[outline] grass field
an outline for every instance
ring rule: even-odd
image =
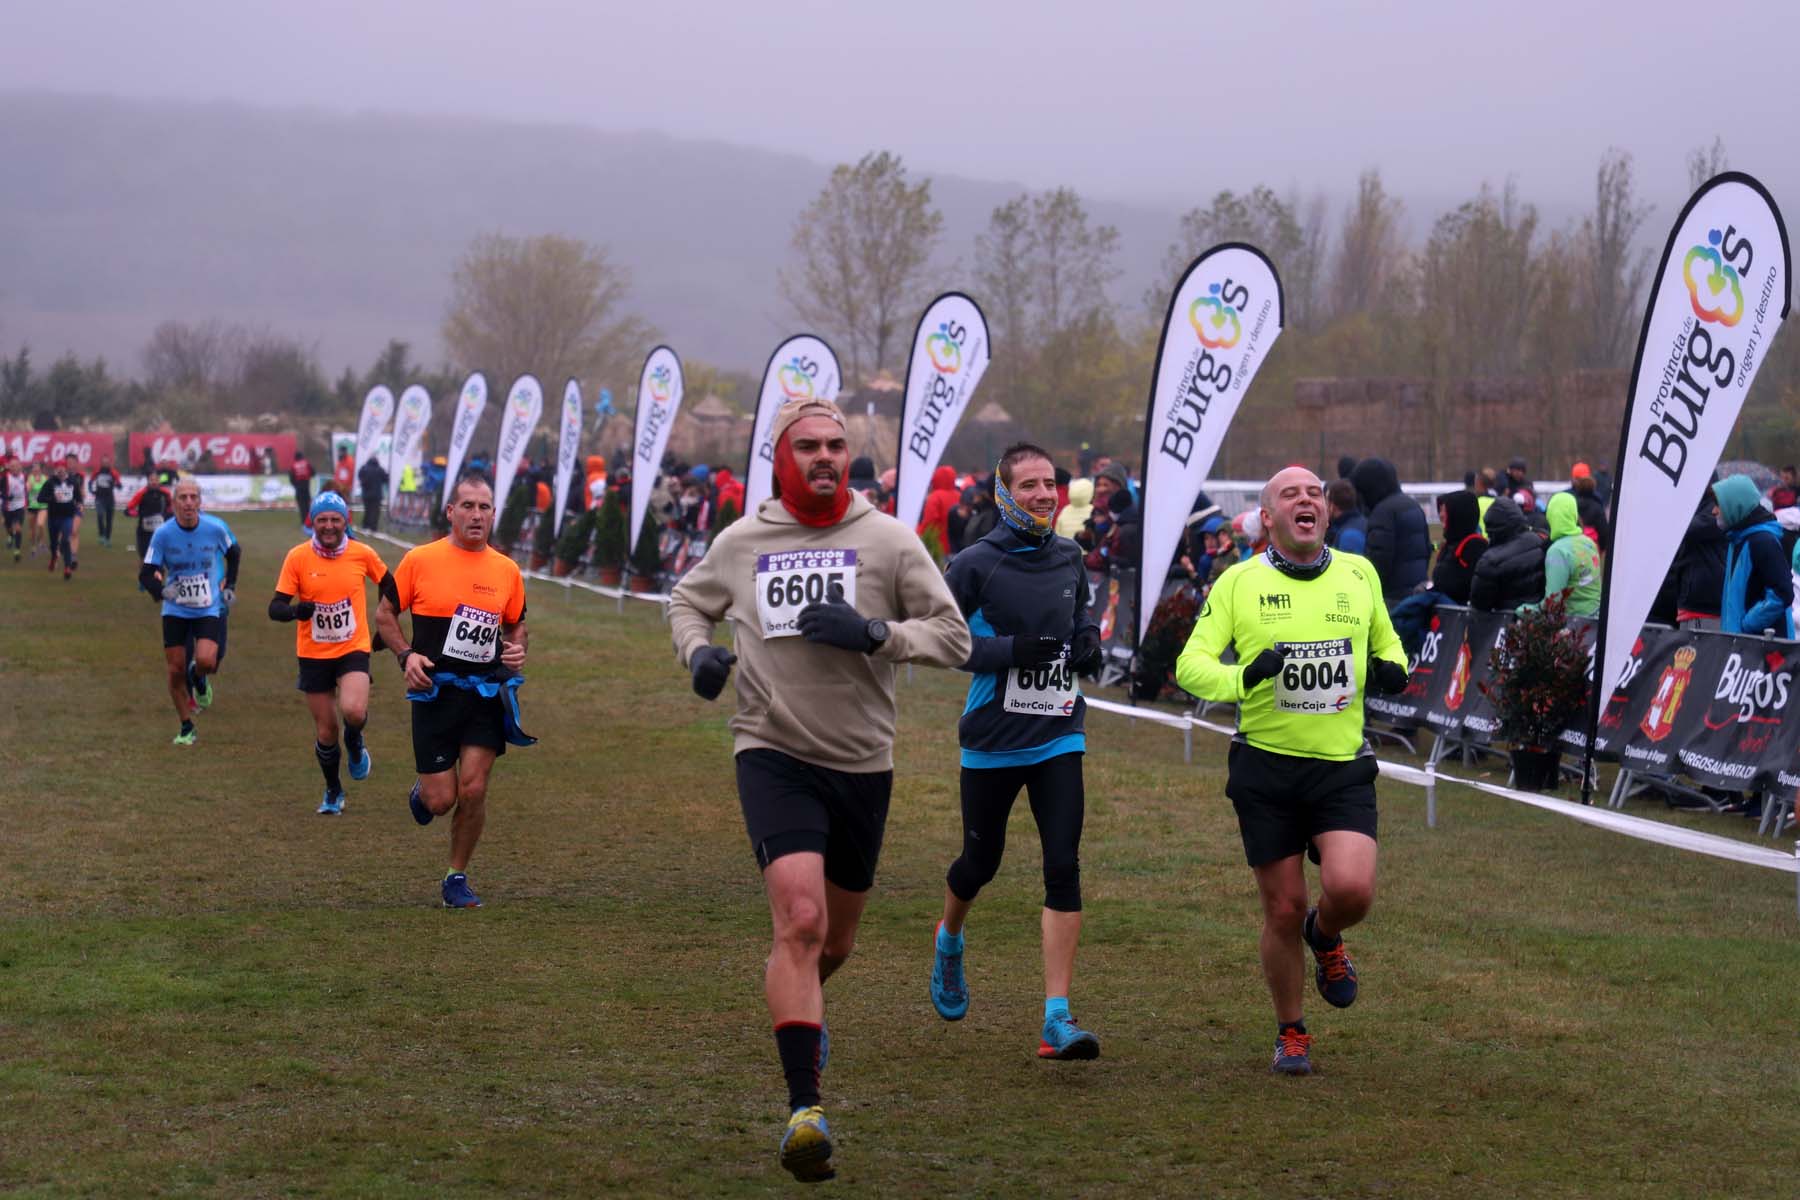
[[[655,610],[533,584],[525,723],[543,742],[500,761],[472,880],[488,906],[474,913],[436,907],[448,832],[411,823],[408,718],[392,662],[378,660],[370,739],[376,767],[338,820],[313,815],[321,789],[293,676],[292,635],[261,612],[294,527],[285,515],[228,517],[246,546],[242,595],[217,696],[193,749],[174,748],[153,606],[135,593],[130,552],[89,547],[76,582],[0,562],[0,803],[0,1190],[23,1196],[761,1195],[795,1188],[773,1159],[785,1098],[759,989],[768,920],[736,807],[722,703],[693,698]],[[925,991],[944,869],[959,847],[954,730],[963,680],[924,669],[904,685],[895,797],[882,868],[856,956],[827,990],[834,1056],[824,1080],[843,1192],[890,1195],[1527,1196],[1793,1196],[1800,995],[1792,877],[1635,843],[1460,788],[1443,790],[1440,828],[1425,829],[1421,792],[1383,789],[1382,888],[1373,917],[1350,937],[1364,987],[1351,1011],[1308,1004],[1319,1074],[1297,1081],[1267,1075],[1273,1023],[1255,962],[1257,907],[1222,787],[1223,740],[1198,734],[1193,768],[1168,730],[1092,716],[1083,876],[1088,921],[1073,1010],[1105,1045],[1097,1063],[1039,1063],[1038,871],[1029,812],[1015,811],[1011,855],[969,924],[970,1017],[950,1026],[932,1013]]]

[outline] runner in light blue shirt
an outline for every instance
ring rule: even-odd
[[[175,521],[161,525],[151,538],[140,572],[140,582],[152,598],[160,601],[169,692],[182,724],[174,743],[191,746],[196,741],[192,717],[214,700],[210,677],[217,671],[224,634],[225,615],[234,600],[241,549],[226,522],[200,512],[201,498],[198,482],[186,477],[174,487]]]

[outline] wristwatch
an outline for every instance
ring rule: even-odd
[[[873,653],[881,648],[890,637],[890,629],[888,623],[884,620],[879,618],[869,619],[866,625],[866,633],[870,642],[869,653]]]

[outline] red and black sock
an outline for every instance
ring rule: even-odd
[[[818,1023],[793,1021],[776,1025],[774,1032],[783,1071],[788,1084],[790,1109],[811,1107],[819,1103],[819,1078],[817,1066],[821,1029]]]

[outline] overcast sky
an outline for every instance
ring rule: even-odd
[[[1464,198],[1483,180],[1516,176],[1523,196],[1553,210],[1585,203],[1600,152],[1615,144],[1636,155],[1641,188],[1666,224],[1685,197],[1685,153],[1723,133],[1733,166],[1759,175],[1790,211],[1799,210],[1800,5],[1789,3],[1455,3],[1415,0],[1385,4],[1017,0],[914,4],[687,2],[640,4],[450,0],[110,0],[1,0],[0,86],[559,121],[725,139],[840,160],[880,146],[900,151],[914,167],[1187,207],[1219,189],[1262,182],[1346,194],[1360,168],[1379,164],[1394,191],[1426,201]]]

